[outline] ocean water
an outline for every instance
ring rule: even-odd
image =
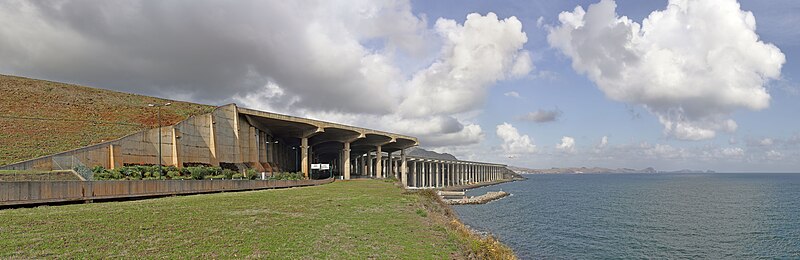
[[[488,191],[501,190],[511,192],[512,196],[483,205],[453,206],[460,218],[473,229],[492,233],[509,246],[523,259],[693,258],[710,259],[800,259],[800,174],[609,174],[587,175],[527,175],[528,180],[474,189],[466,194],[474,196]]]

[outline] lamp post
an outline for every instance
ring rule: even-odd
[[[148,107],[155,107],[157,108],[157,112],[158,130],[158,157],[159,175],[160,177],[163,173],[162,168],[162,138],[160,114],[161,107],[166,106],[170,106],[171,104],[169,101],[168,103],[162,104],[154,104],[152,103],[148,104]]]

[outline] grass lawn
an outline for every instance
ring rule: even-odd
[[[365,259],[369,258],[392,259],[437,259],[464,258],[465,240],[448,228],[446,222],[437,221],[435,214],[428,214],[423,196],[406,193],[389,182],[370,180],[358,180],[312,187],[171,197],[135,201],[83,204],[0,210],[0,258],[106,258],[111,257],[134,258],[298,258],[309,259],[328,258]]]

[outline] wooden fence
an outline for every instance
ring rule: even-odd
[[[52,203],[58,202],[83,201],[145,197],[232,191],[311,186],[333,182],[333,178],[322,180],[271,180],[267,181],[261,180],[135,180],[113,181],[38,181],[0,182],[0,206]]]

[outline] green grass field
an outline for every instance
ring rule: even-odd
[[[83,204],[0,210],[0,258],[107,258],[111,257],[134,258],[236,258],[315,259],[324,258],[347,259],[439,259],[464,258],[469,242],[447,226],[447,222],[436,218],[441,216],[430,210],[428,197],[406,193],[389,182],[368,180],[335,183],[314,187],[170,197],[135,201]]]

